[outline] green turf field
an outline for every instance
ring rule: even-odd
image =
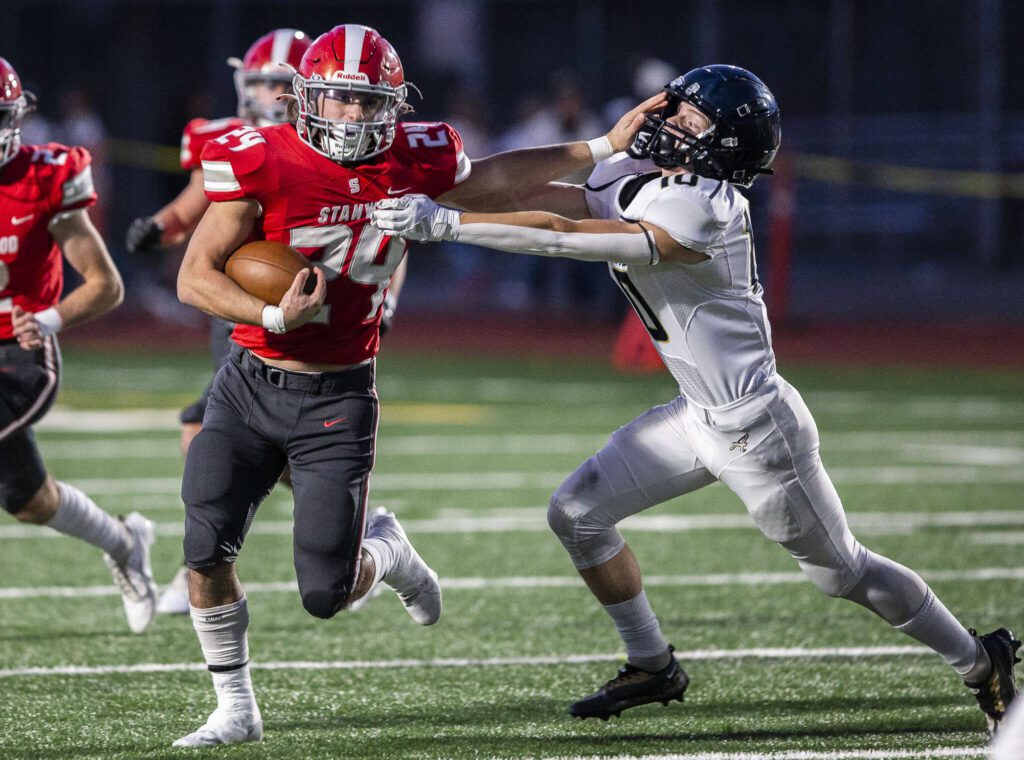
[[[240,576],[250,587],[250,647],[267,736],[262,744],[183,754],[237,758],[419,758],[651,756],[697,758],[869,758],[983,757],[984,720],[968,693],[942,662],[852,603],[828,599],[800,577],[787,554],[757,534],[738,500],[719,484],[628,521],[623,528],[649,577],[648,593],[692,680],[685,704],[639,707],[608,723],[571,721],[566,705],[612,677],[622,655],[612,625],[580,583],[545,520],[546,499],[563,476],[600,446],[611,430],[674,393],[668,377],[621,377],[596,364],[471,362],[438,356],[430,359],[385,357],[378,365],[382,418],[371,503],[395,510],[422,555],[440,572],[445,589],[445,614],[435,628],[416,627],[389,591],[360,612],[321,622],[304,613],[292,585],[289,492],[279,488],[262,507],[240,560]],[[1024,410],[1022,373],[784,368],[816,415],[823,439],[823,458],[844,498],[854,530],[866,545],[919,570],[964,623],[985,630],[1002,625],[1024,630]],[[201,724],[215,703],[189,619],[160,617],[144,637],[130,635],[99,552],[46,530],[6,521],[0,528],[4,588],[0,589],[0,758],[181,758],[169,744]],[[101,356],[68,352],[60,404],[37,430],[43,452],[54,475],[80,485],[110,512],[141,510],[159,527],[153,561],[159,582],[169,580],[179,562],[182,521],[174,408],[188,402],[207,380],[203,356]]]

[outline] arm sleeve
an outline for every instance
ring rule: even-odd
[[[663,229],[679,244],[691,250],[710,255],[711,245],[720,232],[721,225],[710,207],[701,196],[663,191],[647,206],[640,219]]]
[[[470,243],[500,250],[546,256],[572,258],[585,261],[607,261],[632,265],[650,265],[658,263],[658,252],[652,235],[642,224],[638,224],[638,233],[597,233],[565,232],[502,224],[474,223],[460,226],[454,239],[459,242]]]
[[[91,156],[85,148],[79,147],[73,147],[68,150],[66,162],[67,172],[62,178],[60,189],[59,213],[85,208],[94,205],[97,199],[92,177],[91,164]]]

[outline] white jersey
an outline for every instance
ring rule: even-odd
[[[621,152],[596,166],[586,186],[586,201],[593,218],[648,222],[663,229],[684,247],[706,254],[710,259],[697,264],[662,262],[652,266],[609,264],[610,272],[646,326],[666,366],[676,380],[683,396],[696,405],[712,409],[729,405],[756,389],[776,369],[769,324],[757,274],[748,202],[731,184],[686,173],[664,178],[653,162],[636,160]]]

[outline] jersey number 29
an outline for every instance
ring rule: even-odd
[[[315,264],[323,273],[326,280],[330,282],[345,274],[350,281],[377,287],[371,298],[371,307],[363,321],[368,321],[376,317],[392,275],[402,260],[407,243],[403,238],[392,237],[387,245],[383,261],[375,264],[380,254],[384,233],[366,222],[357,232],[345,224],[294,228],[290,230],[289,244],[296,249],[318,249],[322,252],[320,260]],[[320,311],[313,322],[327,324],[331,318],[329,306]]]

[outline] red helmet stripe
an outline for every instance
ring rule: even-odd
[[[355,73],[359,71],[360,63],[368,55],[364,48],[369,41],[366,27],[359,25],[349,24],[344,27],[345,42],[344,63],[344,72],[349,73]]]

